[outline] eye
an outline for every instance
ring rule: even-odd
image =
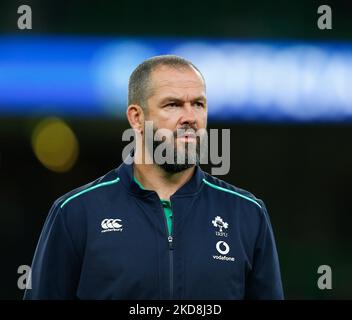
[[[173,102],[168,104],[167,103],[166,107],[176,107],[179,105],[177,103]]]
[[[203,108],[204,107],[204,103],[200,102],[195,102],[196,107],[200,107]]]

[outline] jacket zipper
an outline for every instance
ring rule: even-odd
[[[169,255],[169,276],[170,296],[171,301],[173,298],[173,225],[171,229],[171,234],[169,234],[169,233],[166,216],[165,215],[163,205],[162,207],[162,211],[164,218],[166,229],[167,234],[168,236],[167,241],[168,239]]]
[[[170,299],[173,299],[173,239],[172,235],[170,235],[168,236],[169,250],[169,254],[170,272]]]

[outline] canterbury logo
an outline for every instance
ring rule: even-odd
[[[101,223],[102,230],[101,231],[101,232],[118,231],[123,231],[122,224],[120,224],[121,220],[119,219],[104,219]]]

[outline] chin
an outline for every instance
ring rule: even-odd
[[[165,171],[169,173],[178,173],[193,167],[196,165],[194,164],[168,164],[166,163],[159,166]]]

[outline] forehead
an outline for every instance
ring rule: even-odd
[[[167,66],[158,66],[151,74],[151,96],[157,96],[161,98],[167,95],[173,95],[176,97],[181,98],[185,96],[191,97],[194,96],[205,96],[205,89],[204,82],[200,74],[194,69],[190,67],[184,68],[175,68]]]

